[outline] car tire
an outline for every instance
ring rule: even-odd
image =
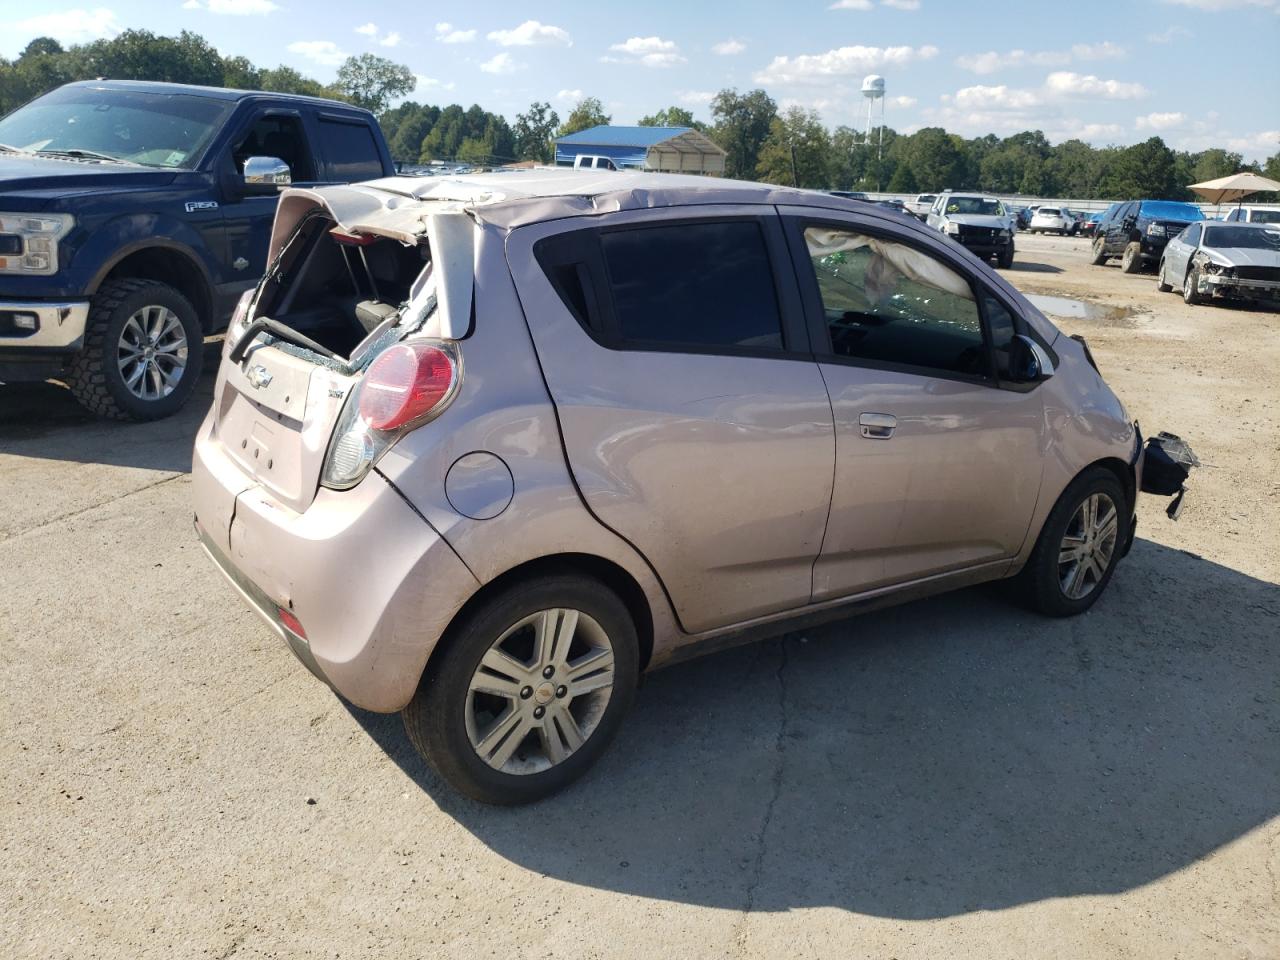
[[[1106,589],[1121,556],[1130,527],[1130,510],[1123,486],[1111,470],[1098,466],[1087,469],[1070,484],[1060,497],[1046,520],[1030,557],[1018,578],[1021,597],[1033,609],[1047,616],[1062,617],[1077,615],[1089,609]],[[1081,513],[1089,502],[1096,503],[1099,524],[1114,511],[1114,529],[1104,538],[1089,538],[1088,553],[1075,560],[1065,560],[1069,542],[1074,545],[1083,534]],[[1087,562],[1088,566],[1081,574],[1079,587],[1085,591],[1077,595],[1072,589],[1074,572]],[[1109,505],[1107,510],[1101,509],[1103,502]],[[1087,545],[1080,544],[1078,549],[1085,550]]]
[[[1009,269],[1013,267],[1015,251],[1011,244],[1005,251],[1001,251],[997,256],[997,266],[1002,269]]]
[[[200,377],[203,361],[203,331],[194,306],[181,293],[164,283],[141,279],[124,279],[105,282],[91,300],[83,346],[71,364],[67,381],[74,398],[92,413],[108,419],[150,421],[170,416],[186,403]]]
[[[1198,290],[1199,270],[1193,266],[1187,273],[1184,279],[1182,289],[1182,295],[1184,302],[1188,305],[1196,305],[1201,304],[1203,300]]]
[[[1172,286],[1166,281],[1165,274],[1165,263],[1162,258],[1159,265],[1157,275],[1157,290],[1163,293],[1167,293],[1172,290]]]
[[[1141,247],[1140,242],[1134,241],[1126,245],[1121,261],[1121,268],[1124,273],[1129,274],[1135,274],[1140,272],[1142,266]]]
[[[451,627],[441,649],[427,666],[414,697],[402,714],[409,739],[431,767],[451,786],[475,800],[500,805],[527,804],[559,791],[583,775],[605,751],[633,703],[639,681],[639,645],[634,622],[625,604],[610,589],[587,577],[563,573],[502,587]],[[571,661],[566,654],[560,668],[563,676],[605,647],[612,651],[612,682],[602,705],[599,694],[604,687],[576,696],[562,688],[549,659],[542,667],[536,638],[548,612],[575,614],[570,639],[575,649],[587,651]],[[573,717],[573,738],[563,718],[575,702],[583,709]],[[496,651],[507,656],[496,661],[507,676],[492,674],[489,657]],[[472,688],[496,684],[510,691],[500,694]],[[565,747],[580,734],[585,738],[565,753]],[[599,682],[600,673],[579,682]],[[503,726],[516,730],[503,739]],[[554,759],[553,743],[562,756]]]
[[[1109,258],[1105,252],[1105,238],[1100,237],[1096,237],[1092,246],[1092,257],[1091,264],[1097,266],[1104,265]]]

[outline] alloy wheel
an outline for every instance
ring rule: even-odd
[[[1072,516],[1060,545],[1058,565],[1059,582],[1064,596],[1071,600],[1080,600],[1090,595],[1100,584],[1110,566],[1117,544],[1119,532],[1119,513],[1113,500],[1106,493],[1093,493],[1083,501]]]
[[[467,735],[478,756],[493,769],[516,775],[538,773],[562,762],[587,742],[602,721],[614,684],[614,652],[610,639],[598,622],[580,610],[560,608],[540,611],[524,618],[506,630],[482,657],[470,681],[464,709]]]
[[[189,344],[180,319],[172,310],[164,306],[152,305],[140,308],[124,324],[117,346],[118,368],[126,388],[136,397],[149,401],[159,400],[170,395],[179,384],[187,365]]]

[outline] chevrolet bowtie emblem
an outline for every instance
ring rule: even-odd
[[[251,386],[256,389],[264,388],[269,385],[272,380],[272,376],[263,365],[256,365],[247,372],[247,378]]]

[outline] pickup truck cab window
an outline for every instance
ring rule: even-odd
[[[329,157],[329,179],[341,182],[358,182],[384,176],[377,142],[368,123],[322,115],[319,120],[319,132]]]
[[[293,182],[314,182],[317,178],[300,117],[268,114],[257,118],[248,132],[233,148],[232,154],[237,173],[243,173],[245,161],[251,157],[257,156],[278,158],[289,166]]]

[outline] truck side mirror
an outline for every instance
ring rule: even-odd
[[[244,162],[243,177],[243,186],[245,195],[270,195],[291,184],[292,180],[290,166],[278,157],[251,156]]]

